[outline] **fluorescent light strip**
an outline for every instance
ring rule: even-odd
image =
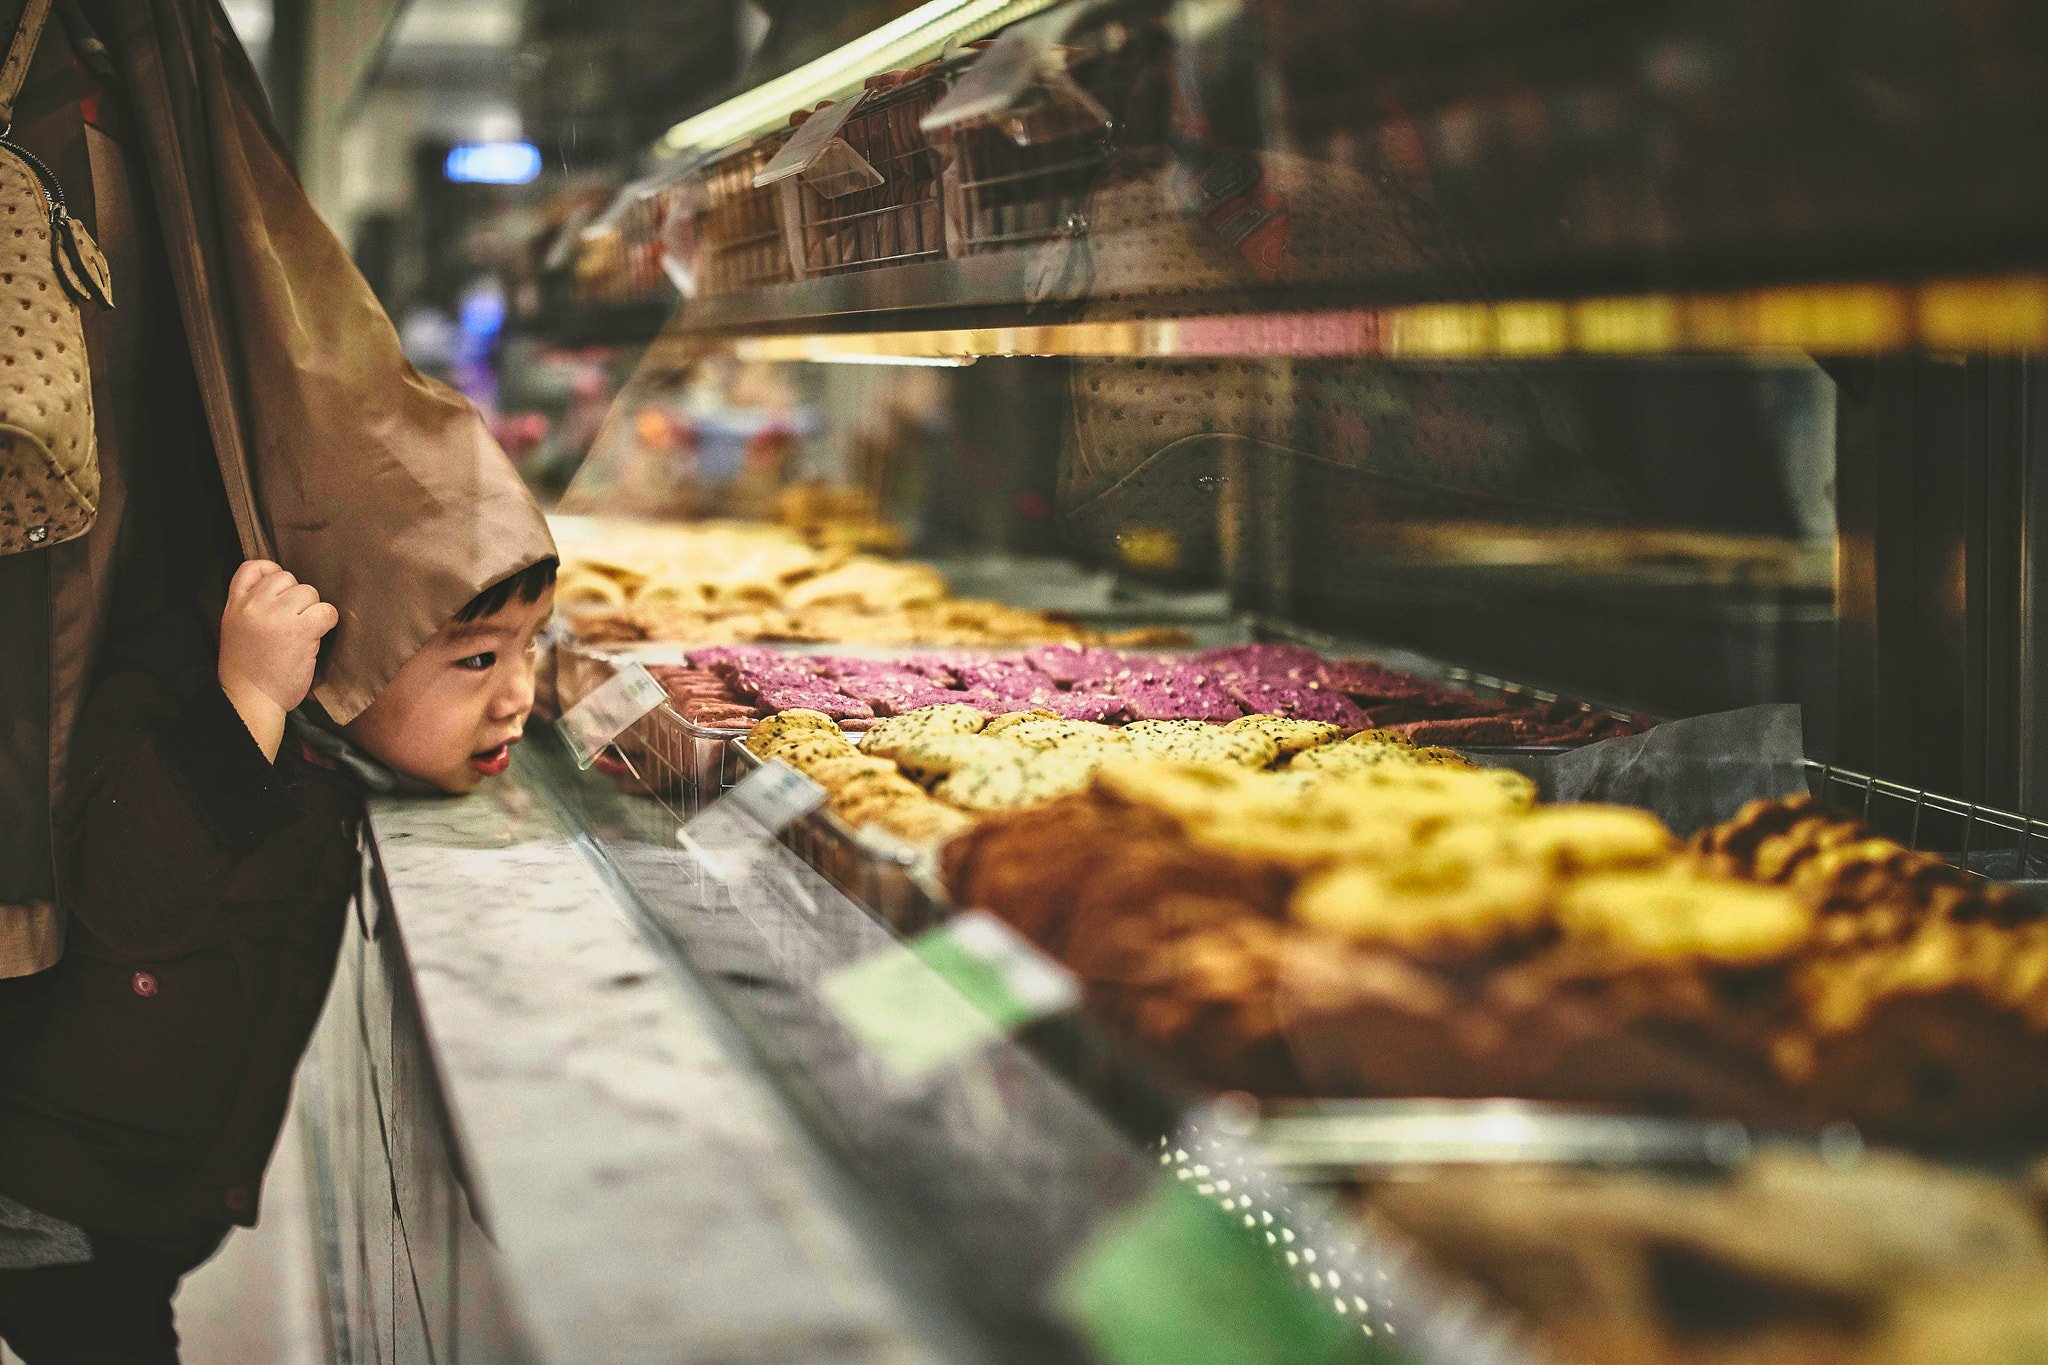
[[[1848,355],[1908,352],[2008,352],[2048,350],[2048,276],[1937,280],[1915,285],[1865,284],[1794,286],[1709,295],[1656,294],[1607,298],[1423,305],[1367,310],[1209,316],[1159,320],[900,332],[751,337],[725,342],[676,336],[685,348],[727,348],[742,359],[798,360],[1020,356],[1174,357],[1325,356],[1423,360],[1793,352]]]
[[[938,54],[948,40],[996,18],[1007,24],[1048,7],[1056,0],[931,0],[923,5],[813,61],[673,126],[656,145],[659,153],[671,155],[695,148],[720,148],[783,123],[792,111],[852,92],[870,75],[911,66]]]

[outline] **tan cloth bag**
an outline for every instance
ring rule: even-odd
[[[57,177],[32,153],[10,140],[13,108],[50,9],[52,0],[30,0],[0,68],[0,555],[38,549],[71,540],[87,532],[97,512],[100,487],[89,372],[79,307],[86,301],[112,308],[111,282],[105,259],[83,224],[70,217]]]

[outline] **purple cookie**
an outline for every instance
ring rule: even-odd
[[[1061,691],[1053,689],[1033,700],[1029,706],[1015,709],[1049,709],[1067,720],[1112,723],[1125,717],[1126,708],[1120,698],[1106,694],[1077,691]]]
[[[833,719],[870,718],[876,714],[867,703],[823,688],[814,678],[810,687],[781,686],[764,689],[759,696],[761,706],[773,712],[795,709],[807,709],[820,712]]]
[[[1194,657],[1194,662],[1219,671],[1263,676],[1278,675],[1312,679],[1324,661],[1314,651],[1295,645],[1280,643],[1260,643],[1217,648],[1204,651]]]
[[[953,671],[963,688],[1024,693],[1046,689],[1051,681],[1038,671],[1016,659],[985,659],[970,663],[964,662],[953,665]]]
[[[1098,647],[1078,647],[1067,645],[1046,645],[1027,649],[1023,656],[1028,665],[1059,685],[1066,686],[1102,677],[1115,670],[1128,666],[1131,661],[1117,651]]]
[[[871,671],[876,664],[895,671],[904,671],[896,662],[832,656],[812,656],[806,660],[820,677],[835,678],[846,676],[857,676]]]
[[[834,690],[831,683],[803,669],[783,663],[750,662],[738,665],[729,674],[732,685],[743,693],[757,695],[771,688],[818,688],[828,692]]]
[[[954,686],[957,682],[956,665],[978,663],[982,656],[960,651],[953,651],[910,656],[894,661],[904,668],[943,686]]]
[[[1142,666],[1121,669],[1107,677],[1086,682],[1080,690],[1112,695],[1121,700],[1133,719],[1188,719],[1228,721],[1243,713],[1224,688],[1223,679],[1209,668],[1151,659]]]
[[[839,688],[845,695],[870,703],[878,713],[886,715],[900,714],[925,706],[960,700],[960,693],[939,687],[927,680],[912,674],[899,678],[849,678],[840,681]]]
[[[779,661],[784,657],[778,651],[764,646],[750,645],[730,645],[705,648],[689,652],[685,657],[692,667],[728,673],[738,665],[758,661]]]
[[[976,707],[981,710],[996,714],[1032,709],[1037,703],[1027,696],[1012,692],[1001,692],[984,688],[971,688],[952,692],[947,699]],[[1048,696],[1055,693],[1057,689],[1047,689]]]
[[[809,661],[820,676],[833,679],[882,678],[913,679],[919,681],[930,681],[927,677],[906,667],[898,660],[829,657],[819,657]]]
[[[1134,719],[1186,719],[1222,722],[1235,719],[1244,712],[1219,686],[1210,685],[1199,687],[1155,683],[1127,682],[1117,684],[1114,694]]]
[[[1347,728],[1361,728],[1367,726],[1367,716],[1346,695],[1312,681],[1303,684],[1290,679],[1273,680],[1247,675],[1226,678],[1225,688],[1231,698],[1243,707],[1247,714],[1265,714],[1328,722]]]
[[[1317,676],[1325,687],[1343,692],[1355,699],[1368,702],[1367,710],[1371,710],[1370,701],[1411,701],[1424,704],[1437,704],[1465,695],[1424,680],[1390,670],[1367,659],[1324,662]]]

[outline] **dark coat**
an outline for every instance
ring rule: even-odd
[[[76,735],[72,787],[62,821],[63,891],[72,921],[66,954],[34,1019],[0,1062],[0,1191],[39,1210],[88,1227],[173,1247],[203,1242],[227,1223],[254,1224],[262,1176],[285,1117],[293,1074],[323,1004],[360,867],[356,842],[363,802],[356,786],[287,737],[275,766],[267,762],[210,675],[178,690],[139,672],[118,672],[95,689]]]
[[[111,52],[137,133],[136,161],[197,390],[197,412],[155,425],[207,445],[242,553],[276,560],[337,607],[341,622],[325,644],[313,695],[337,723],[354,719],[440,625],[483,588],[555,553],[541,514],[473,407],[449,388],[421,377],[405,359],[393,327],[342,245],[312,207],[273,128],[259,81],[217,0],[84,0]],[[0,577],[0,978],[35,972],[57,958],[66,903],[53,875],[45,810],[64,805],[70,715],[96,669],[93,656],[110,609],[94,554],[113,555],[119,517],[70,545],[5,557]],[[52,138],[78,145],[76,103],[53,110]],[[11,33],[22,2],[0,0],[0,34]],[[131,525],[162,514],[139,499],[127,511]],[[45,34],[49,62],[62,38],[54,19]]]

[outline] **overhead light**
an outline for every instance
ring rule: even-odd
[[[695,148],[716,149],[783,124],[792,111],[855,92],[868,76],[916,65],[935,56],[955,37],[967,41],[1049,7],[1056,0],[932,0],[827,54],[673,126],[657,144],[657,150],[670,156]]]
[[[447,180],[455,183],[526,184],[537,178],[543,165],[540,150],[532,144],[519,141],[504,141],[457,145],[449,151],[444,164],[444,173]]]

